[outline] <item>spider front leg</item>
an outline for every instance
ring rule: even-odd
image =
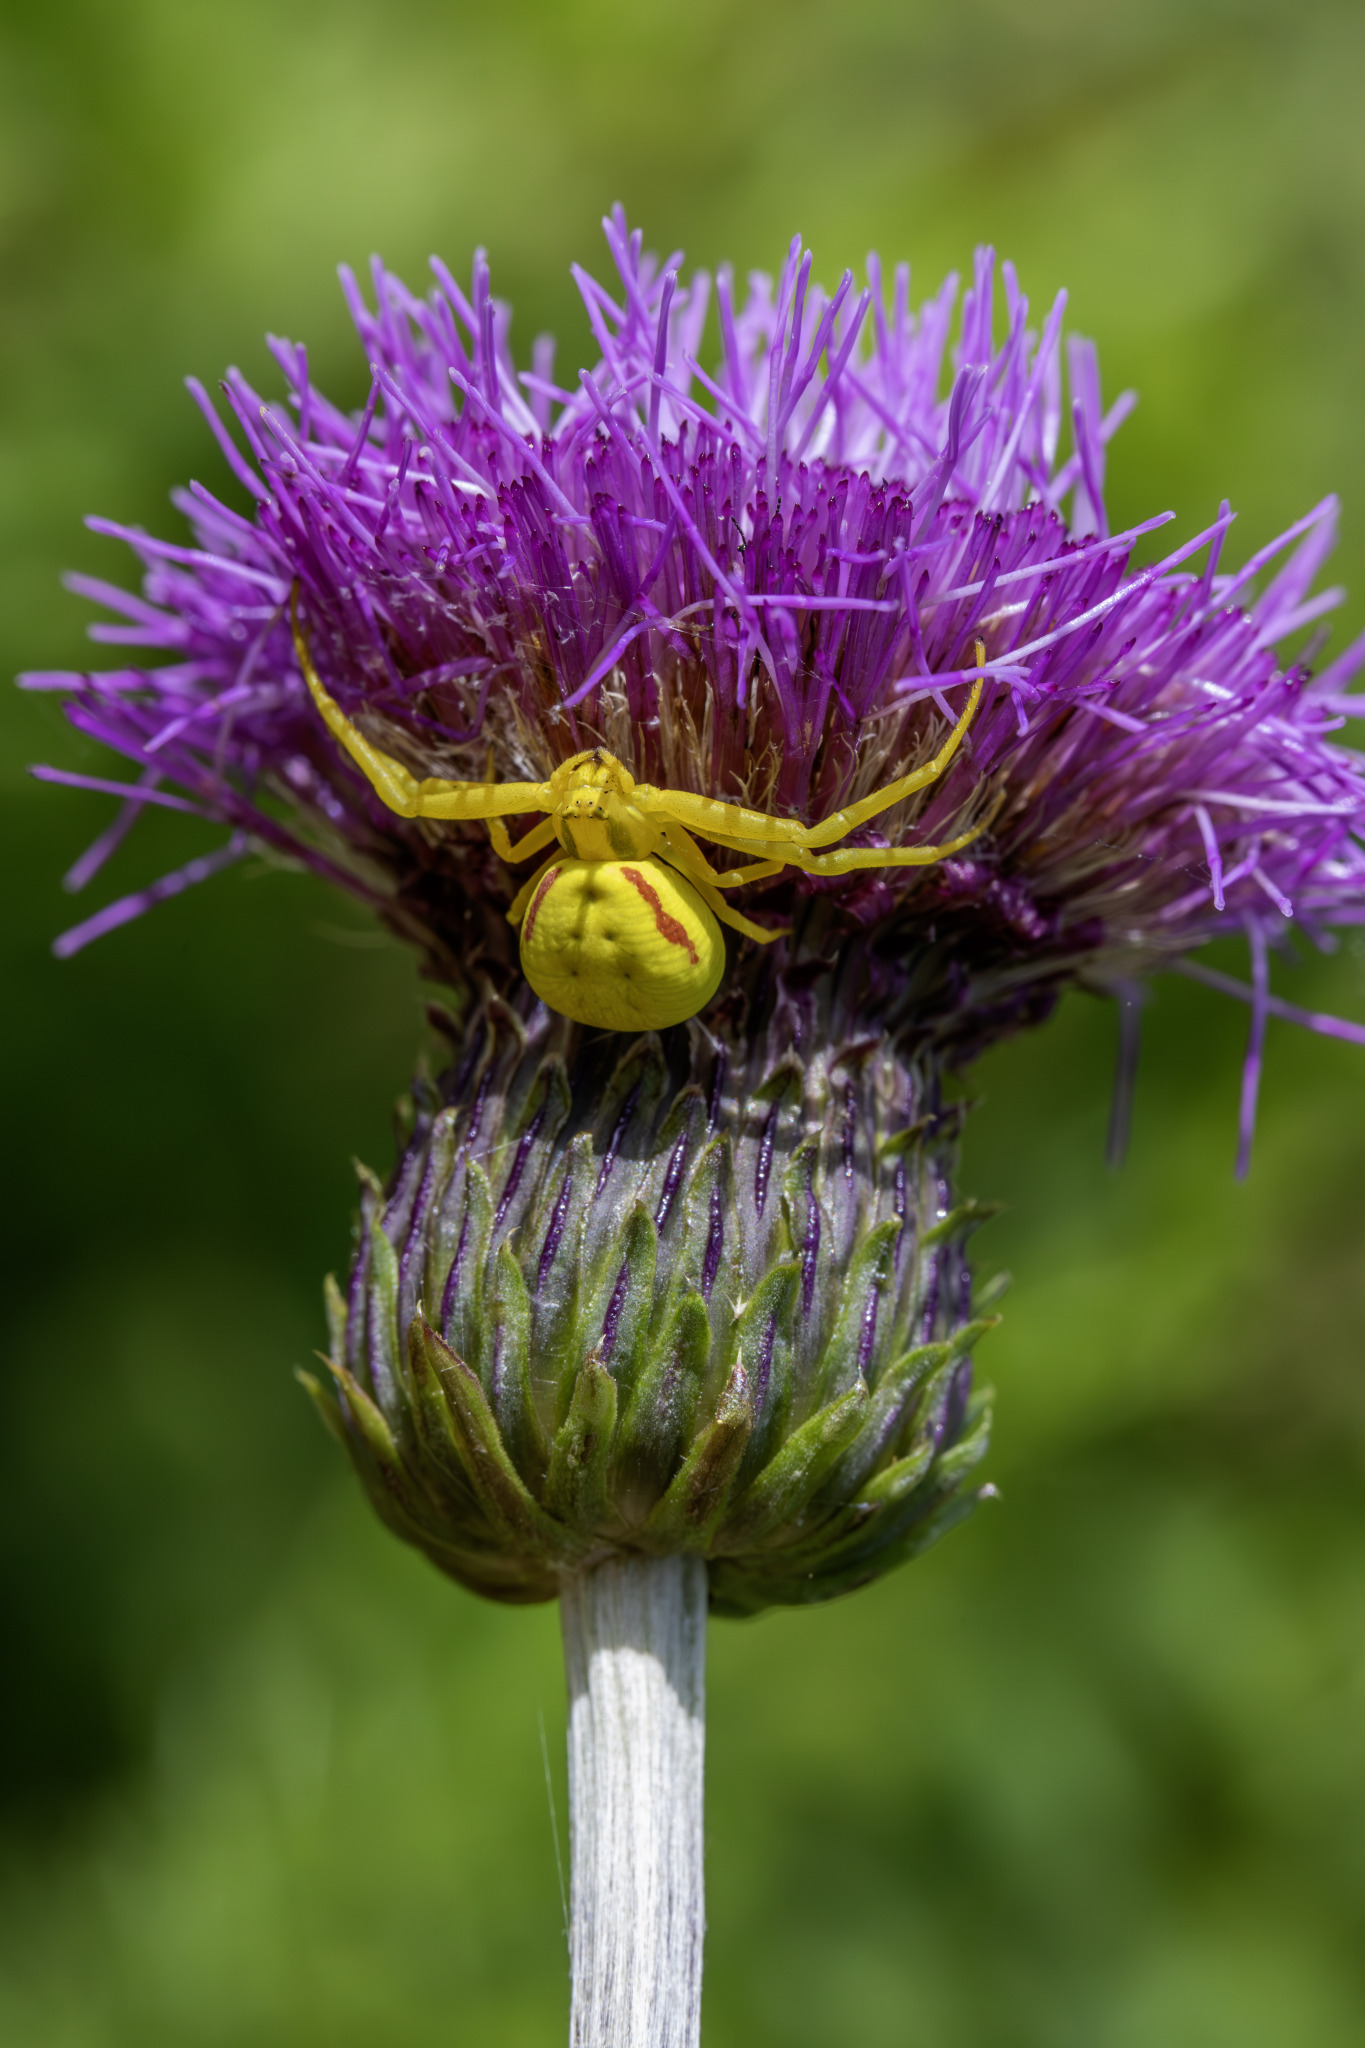
[[[330,696],[316,672],[298,613],[296,583],[290,599],[290,621],[296,656],[314,704],[327,727],[360,768],[383,802],[399,816],[463,820],[503,817],[552,807],[547,785],[521,782],[501,784],[463,782],[437,778],[416,778],[398,762],[370,743]]]
[[[796,820],[777,819],[769,814],[686,791],[637,785],[632,800],[646,815],[663,817],[676,827],[684,824],[696,833],[723,846],[745,851],[752,845],[766,845],[775,841],[797,843],[805,841],[810,828]]]
[[[813,826],[690,792],[637,784],[633,800],[648,815],[660,814],[727,848],[780,860],[786,846],[808,849],[830,845],[883,811],[941,777],[961,745],[980,702],[985,679],[979,678],[973,685],[968,702],[942,746],[929,762]],[[985,645],[979,639],[975,644],[976,668],[985,666]],[[713,878],[718,884],[734,886],[737,878]]]
[[[843,837],[911,794],[940,778],[957,752],[976,712],[984,684],[979,679],[972,688],[967,705],[942,746],[929,762],[856,803],[837,812],[802,834],[806,848],[823,846]],[[984,643],[976,642],[976,667],[982,666],[985,659]]]

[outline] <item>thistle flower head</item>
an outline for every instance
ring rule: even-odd
[[[1118,988],[1223,932],[1245,931],[1254,957],[1244,1151],[1268,1010],[1267,943],[1292,915],[1313,935],[1365,915],[1365,762],[1338,742],[1365,639],[1317,674],[1279,650],[1336,599],[1311,587],[1334,536],[1330,500],[1235,573],[1221,567],[1229,516],[1147,568],[1134,549],[1163,519],[1112,535],[1104,508],[1105,447],[1131,401],[1104,409],[1090,345],[1063,341],[1061,299],[1035,327],[1012,270],[981,251],[955,327],[956,281],[912,313],[905,272],[822,293],[797,242],[777,279],[692,276],[648,258],[619,213],[605,223],[618,283],[577,275],[600,360],[561,384],[545,340],[520,372],[481,255],[467,297],[440,263],[424,300],[376,264],[372,304],[342,275],[372,376],[363,412],[344,415],[313,388],[303,348],[274,342],[288,401],[265,405],[236,372],[223,385],[237,435],[192,387],[255,511],[244,518],[195,485],[180,497],[191,546],[114,528],[144,561],[144,594],[77,581],[123,619],[95,637],[159,650],[161,665],[29,680],[64,691],[71,721],[136,765],[118,818],[70,878],[87,881],[145,804],[190,808],[229,827],[228,843],[66,934],[65,952],[254,846],[298,857],[372,904],[456,990],[450,1071],[417,1091],[417,1124],[391,1186],[368,1183],[348,1292],[332,1296],[335,1397],[313,1386],[386,1520],[458,1579],[502,1599],[550,1597],[565,1573],[619,1552],[699,1551],[709,1559],[713,1601],[731,1611],[829,1597],[921,1548],[977,1497],[965,1484],[986,1443],[969,1351],[983,1329],[966,1250],[978,1214],[951,1195],[958,1113],[941,1096],[942,1068],[1045,1011],[1068,980]],[[700,1019],[635,1039],[582,1030],[531,999],[505,915],[523,880],[476,820],[398,815],[355,763],[401,794],[417,778],[540,785],[593,748],[590,771],[670,797],[722,799],[806,830],[934,761],[892,807],[841,822],[838,838],[862,849],[949,848],[929,864],[814,871],[763,859],[737,896],[752,925]],[[722,863],[768,848],[760,831],[711,835]],[[944,744],[978,685],[981,697],[955,753]]]
[[[712,1605],[732,1614],[823,1600],[860,1585],[927,1547],[980,1497],[967,1483],[988,1446],[988,1400],[973,1391],[971,1348],[992,1320],[974,1313],[966,1242],[983,1213],[948,1192],[961,1112],[942,1103],[934,1061],[901,1059],[888,1041],[859,1035],[854,1018],[826,1006],[809,1040],[779,1023],[732,1040],[702,1032],[582,1039],[542,1006],[528,1020],[494,997],[453,1030],[455,1056],[439,1087],[418,1084],[414,1132],[388,1189],[367,1177],[350,1287],[329,1302],[336,1395],[306,1380],[388,1525],[452,1576],[489,1597],[518,1602],[554,1597],[562,1575],[619,1554],[697,1553],[709,1559]]]
[[[289,399],[268,405],[234,372],[223,388],[244,449],[193,387],[256,512],[244,519],[195,484],[177,500],[194,530],[188,547],[117,528],[146,565],[143,597],[79,578],[78,587],[123,615],[95,636],[161,650],[165,665],[33,680],[65,689],[72,721],[137,764],[120,827],[145,803],[187,804],[231,828],[228,846],[67,934],[67,950],[253,843],[300,857],[366,898],[452,982],[476,959],[507,986],[516,958],[502,915],[520,880],[491,856],[485,827],[404,821],[385,808],[322,727],[302,683],[285,614],[295,585],[317,668],[346,715],[417,775],[497,776],[539,779],[583,747],[606,746],[640,778],[815,822],[928,758],[963,705],[980,640],[987,686],[969,740],[943,777],[854,837],[854,843],[943,842],[989,812],[990,830],[959,855],[932,866],[822,878],[787,872],[740,892],[745,911],[796,923],[787,970],[861,933],[869,958],[915,966],[919,1024],[964,1053],[1046,1007],[1068,978],[1110,987],[1227,931],[1248,931],[1257,949],[1293,914],[1311,931],[1362,916],[1365,774],[1337,739],[1363,642],[1316,676],[1277,650],[1335,600],[1311,587],[1334,534],[1330,500],[1234,574],[1220,567],[1230,514],[1153,566],[1135,567],[1135,543],[1162,520],[1111,535],[1104,510],[1105,450],[1131,399],[1103,408],[1092,347],[1063,339],[1061,298],[1035,328],[1011,267],[980,251],[953,335],[957,280],[912,312],[906,271],[822,292],[795,241],[778,278],[715,278],[651,260],[618,211],[605,225],[617,283],[575,272],[600,355],[595,367],[557,383],[548,340],[521,372],[481,254],[467,296],[439,261],[426,299],[375,264],[372,306],[342,273],[373,381],[361,415],[343,415],[312,387],[303,347],[273,342]]]

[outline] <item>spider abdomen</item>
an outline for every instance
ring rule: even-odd
[[[690,883],[653,856],[624,861],[563,858],[546,870],[528,903],[521,929],[521,962],[530,986],[549,1007],[582,1023],[617,1031],[661,1029],[696,1014],[715,992],[725,967],[725,947],[717,921]]]

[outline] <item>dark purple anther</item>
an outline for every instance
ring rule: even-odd
[[[707,1133],[708,1137],[714,1133],[720,1120],[723,1090],[728,1070],[728,1055],[723,1047],[716,1056],[709,1099]]]
[[[522,1137],[497,1210],[494,1223],[495,1230],[502,1222],[509,1206],[515,1197],[527,1163],[533,1149],[545,1116],[545,1106],[543,1102]]]
[[[754,1188],[755,1205],[758,1216],[762,1216],[766,1202],[776,1133],[781,1104],[775,1102],[765,1122],[759,1144],[755,1169]]]
[[[662,1232],[668,1220],[678,1188],[681,1183],[688,1150],[688,1134],[685,1129],[678,1141],[670,1158],[654,1219],[657,1231]]]
[[[813,1150],[809,1157],[806,1195],[807,1205],[806,1229],[802,1246],[802,1310],[805,1317],[810,1316],[816,1281],[818,1255],[821,1237],[821,1216],[813,1185],[815,1158]]]
[[[880,1290],[874,1285],[869,1291],[869,1295],[863,1311],[858,1358],[858,1376],[865,1378],[875,1343]]]
[[[843,1121],[841,1139],[844,1176],[847,1182],[852,1182],[855,1170],[856,1102],[854,1087],[851,1081],[845,1081],[845,1113]]]
[[[724,1207],[721,1189],[718,1180],[712,1187],[710,1197],[709,1230],[703,1265],[701,1292],[708,1301],[721,1260],[724,1240]]]
[[[424,1225],[433,1197],[438,1166],[436,1146],[429,1145],[420,1183],[413,1207],[400,1260],[399,1287],[400,1313],[410,1297],[411,1276],[414,1265],[419,1267],[425,1255]]]
[[[601,1196],[611,1175],[620,1145],[635,1109],[640,1093],[640,1085],[638,1081],[628,1097],[614,1129],[603,1157],[594,1192],[594,1199]]]
[[[602,1353],[604,1360],[610,1358],[627,1293],[629,1282],[628,1264],[623,1261],[605,1316],[602,1331]]]
[[[562,1234],[571,1197],[573,1180],[572,1167],[567,1165],[544,1242],[537,1271],[537,1295],[543,1289],[552,1267]]]
[[[898,1153],[896,1157],[893,1184],[893,1213],[902,1222],[902,1229],[895,1240],[892,1253],[893,1270],[897,1270],[906,1247],[906,1233],[904,1226],[907,1210],[907,1179],[904,1153]]]
[[[482,1077],[473,1103],[471,1107],[463,1139],[463,1146],[467,1153],[474,1154],[492,1077],[491,1065]]]

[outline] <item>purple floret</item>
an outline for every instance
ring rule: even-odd
[[[192,386],[255,513],[243,518],[196,484],[177,496],[194,541],[181,547],[96,520],[135,549],[146,568],[143,597],[81,577],[73,586],[122,616],[93,637],[158,651],[164,666],[26,679],[65,692],[71,722],[135,763],[133,783],[37,772],[124,795],[124,810],[69,879],[87,882],[144,804],[188,805],[232,830],[227,846],[67,933],[58,950],[74,948],[255,843],[302,859],[364,897],[451,977],[482,947],[519,881],[490,856],[485,829],[403,822],[384,808],[317,720],[296,665],[286,612],[294,584],[317,667],[345,711],[416,772],[482,778],[491,744],[498,777],[542,777],[576,750],[602,743],[645,778],[815,821],[929,756],[964,703],[981,639],[987,688],[968,743],[942,779],[858,840],[940,842],[997,805],[989,832],[943,864],[818,881],[788,875],[743,893],[760,919],[818,895],[838,929],[866,928],[879,947],[947,946],[960,1005],[1005,1028],[1069,978],[1113,989],[1227,931],[1250,937],[1258,1032],[1269,1005],[1264,949],[1294,917],[1314,936],[1365,911],[1365,762],[1333,738],[1361,701],[1344,693],[1365,657],[1362,639],[1316,676],[1276,650],[1340,597],[1311,589],[1334,536],[1330,499],[1235,574],[1219,566],[1231,513],[1153,567],[1133,568],[1134,544],[1163,518],[1111,536],[1104,508],[1105,450],[1132,397],[1104,409],[1091,345],[1064,341],[1061,296],[1035,334],[1011,265],[1002,265],[1005,337],[1000,344],[994,255],[979,251],[951,350],[956,279],[912,314],[906,269],[821,292],[796,241],[778,280],[715,278],[716,346],[704,350],[712,281],[651,260],[619,211],[605,224],[619,295],[575,271],[601,359],[561,388],[546,339],[520,374],[481,253],[467,297],[439,261],[425,300],[375,263],[373,310],[348,272],[342,280],[373,376],[363,414],[342,414],[311,387],[304,348],[273,341],[290,396],[270,406],[233,371],[223,387],[247,453]],[[1289,550],[1258,596],[1255,579]]]

